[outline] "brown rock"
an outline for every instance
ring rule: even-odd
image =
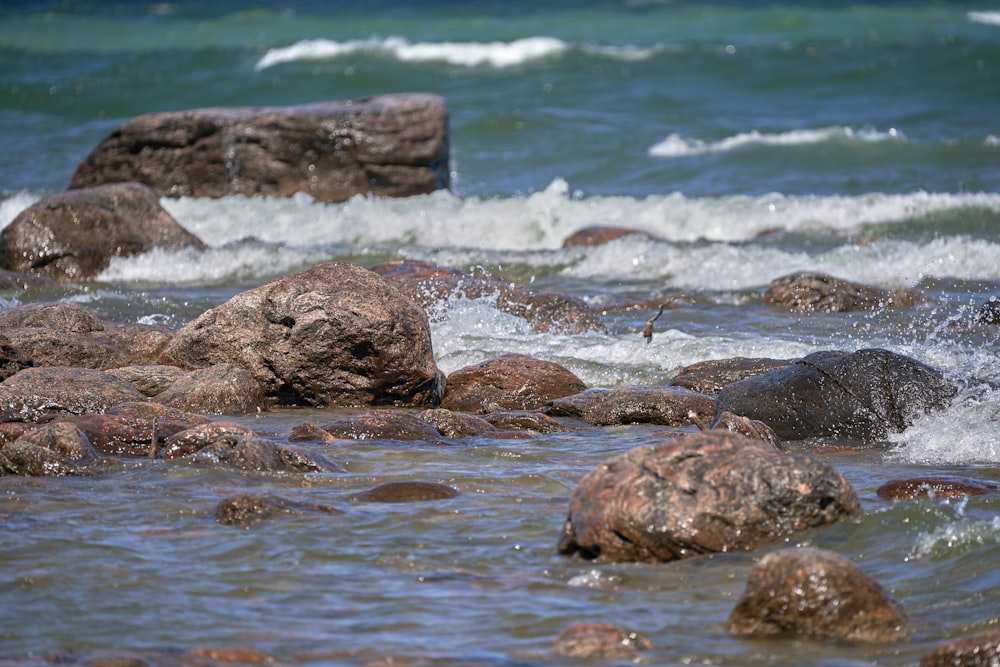
[[[289,437],[289,442],[309,442],[311,441],[331,444],[337,441],[336,437],[318,425],[310,422],[307,422],[293,427],[290,432]]]
[[[67,414],[102,413],[118,403],[145,400],[144,396],[126,382],[106,372],[88,369],[49,367],[23,369],[0,384],[0,413],[6,421],[40,421],[53,416]]]
[[[577,623],[565,629],[555,641],[553,647],[554,652],[566,656],[585,658],[600,658],[620,660],[635,659],[637,651],[654,649],[654,645],[648,638],[637,632],[602,623]]]
[[[456,497],[459,493],[453,488],[444,484],[425,482],[393,482],[380,485],[354,496],[355,500],[367,502],[394,503],[404,503],[448,499]]]
[[[518,412],[501,412],[485,414],[482,418],[498,428],[503,429],[521,430],[542,433],[551,433],[569,430],[566,426],[549,416],[540,412]]]
[[[30,476],[58,476],[74,474],[78,471],[79,465],[93,460],[97,456],[85,435],[71,424],[59,423],[50,423],[28,430],[16,440],[0,446],[0,475],[7,474]]]
[[[30,355],[23,352],[13,344],[6,336],[0,335],[0,381],[1,381],[13,375],[20,370],[33,366],[34,362]]]
[[[884,589],[847,559],[832,552],[811,548],[778,550],[763,557],[751,573],[744,593],[729,617],[728,628],[733,634],[761,636],[791,634],[861,642],[891,642],[901,639],[906,631],[907,621],[900,608]]]
[[[420,413],[419,418],[433,426],[441,435],[447,438],[458,438],[494,434],[499,430],[486,420],[472,415],[464,414],[445,409],[429,409]]]
[[[566,238],[562,244],[563,248],[579,246],[585,246],[589,247],[602,245],[631,234],[650,236],[642,231],[628,228],[609,226],[589,226],[576,231]]]
[[[780,537],[861,513],[861,506],[851,486],[838,471],[804,453],[783,454],[761,441],[717,429],[634,448],[605,462],[582,478],[571,496],[569,512],[558,546],[559,553],[606,561],[670,561],[707,553],[749,550]]]
[[[260,495],[254,494],[240,494],[225,499],[218,504],[214,512],[217,523],[228,525],[233,525],[241,527],[250,527],[265,519],[281,514],[299,514],[307,512],[323,512],[333,514],[340,514],[340,510],[324,505],[293,501],[269,494]]]
[[[552,416],[578,417],[593,425],[605,425],[639,423],[647,423],[674,426],[684,426],[713,420],[716,410],[716,403],[713,397],[678,387],[621,386],[609,389],[590,389],[571,396],[553,400],[548,402],[545,412]]]
[[[921,660],[920,667],[996,667],[1000,662],[1000,628],[981,632],[961,638],[945,641],[932,648]]]
[[[128,382],[147,397],[155,397],[163,392],[186,373],[183,370],[174,366],[151,364],[120,367],[108,370],[108,372]]]
[[[155,435],[158,440],[166,437],[152,421],[130,420],[120,416],[108,414],[81,414],[83,415],[59,416],[51,423],[71,426],[83,432],[96,450],[104,454],[123,456],[149,456],[156,451],[152,443]]]
[[[114,257],[126,257],[146,253],[155,248],[174,250],[189,248],[201,250],[206,247],[199,239],[184,229],[160,206],[158,198],[150,189],[137,183],[122,183],[69,191],[46,196],[17,216],[0,234],[0,264],[10,270],[41,275],[59,281],[76,281],[93,279],[106,269]]]
[[[365,440],[428,441],[433,442],[439,441],[441,436],[438,430],[431,424],[411,413],[400,410],[383,409],[340,419],[323,426],[324,430],[338,438]]]
[[[504,410],[529,410],[541,408],[550,400],[579,393],[587,388],[578,377],[559,364],[520,354],[506,354],[489,360],[454,371],[448,377],[441,407],[451,410],[486,413]]]
[[[189,664],[196,665],[204,662],[215,663],[263,664],[272,664],[278,662],[273,656],[249,647],[228,647],[222,648],[202,647],[189,650],[181,656],[182,664]]]
[[[718,394],[727,384],[786,366],[794,360],[783,360],[777,359],[736,357],[727,359],[703,361],[682,368],[671,381],[669,385],[682,387],[705,394]]]
[[[154,401],[180,410],[204,414],[227,415],[247,414],[265,409],[267,405],[264,394],[264,389],[249,371],[229,364],[222,363],[193,371],[182,376],[155,397]]]
[[[159,456],[169,459],[189,455],[197,452],[220,439],[257,435],[253,430],[236,423],[220,421],[214,421],[192,426],[168,438]]]
[[[134,181],[146,184],[161,196],[222,197],[233,195],[287,197],[302,191],[319,201],[340,202],[356,195],[409,196],[449,187],[449,144],[446,105],[441,97],[428,94],[396,94],[353,100],[268,108],[217,108],[148,114],[131,119],[109,135],[81,162],[72,178],[70,188],[88,187],[104,183]]]
[[[18,441],[32,444],[48,450],[63,458],[76,462],[91,460],[96,457],[96,453],[85,433],[70,423],[51,422],[30,430],[20,437]]]
[[[905,290],[889,291],[852,282],[821,273],[811,272],[799,272],[773,280],[764,296],[764,302],[793,311],[814,312],[843,312],[911,307],[926,300],[924,296],[916,292]]]
[[[440,376],[433,357],[429,325],[426,314],[378,275],[350,263],[324,263],[304,272],[284,276],[239,295],[200,316],[177,332],[158,362],[192,369],[228,363],[247,369],[263,387],[269,400],[288,405],[335,406],[387,404],[430,407],[439,403]]]
[[[765,441],[778,449],[781,445],[780,440],[773,430],[763,422],[736,415],[729,412],[722,412],[711,426],[712,429],[720,429],[741,434],[747,437]]]
[[[879,497],[887,500],[910,499],[921,497],[942,498],[956,498],[994,493],[1000,493],[1000,484],[995,483],[951,476],[929,476],[902,480],[894,480],[881,485],[876,492]]]
[[[293,445],[280,443],[256,436],[243,435],[241,436],[226,436],[216,440],[190,456],[189,461],[198,464],[220,465],[249,471],[270,472],[343,472],[342,468],[322,455]]]

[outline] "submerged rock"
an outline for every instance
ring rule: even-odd
[[[303,192],[322,202],[342,202],[358,194],[396,197],[427,193],[450,185],[448,121],[444,98],[429,94],[393,94],[346,101],[333,101],[283,107],[245,108],[211,108],[147,114],[133,118],[117,128],[93,150],[77,168],[70,182],[71,189],[131,180],[147,185],[162,197],[223,197],[233,195],[284,197]]]
[[[167,439],[159,456],[168,459],[194,454],[220,439],[244,436],[253,436],[257,434],[251,429],[235,422],[216,421],[207,421],[179,432]]]
[[[828,551],[812,548],[782,549],[765,555],[751,572],[745,591],[728,619],[728,631],[740,635],[765,636],[784,634],[792,634],[860,642],[891,642],[901,639],[906,634],[907,620],[900,607],[881,586],[844,557]]]
[[[780,537],[861,513],[861,506],[851,486],[840,472],[804,453],[782,453],[767,443],[721,430],[711,430],[634,448],[605,462],[583,477],[571,496],[569,511],[558,545],[559,553],[606,561],[671,561],[707,553],[749,550]]]
[[[640,230],[622,227],[608,226],[589,226],[576,231],[564,239],[562,248],[581,246],[591,247],[606,244],[628,235],[639,235],[649,237],[647,233]]]
[[[902,480],[894,480],[883,484],[875,491],[879,497],[887,500],[910,499],[922,497],[939,498],[957,498],[995,493],[1000,493],[1000,483],[983,481],[951,476],[928,476]]]
[[[441,407],[452,410],[486,413],[504,410],[529,410],[541,408],[550,400],[579,393],[587,388],[578,377],[560,364],[535,358],[521,354],[505,354],[452,372],[448,377]]]
[[[920,667],[997,667],[1000,663],[1000,629],[993,629],[956,639],[944,641],[932,648],[921,660]]]
[[[344,472],[342,468],[322,455],[293,445],[275,442],[258,436],[243,435],[222,437],[187,457],[191,462],[201,464],[220,465],[248,471],[269,472]]]
[[[603,623],[577,623],[565,629],[554,642],[553,649],[555,653],[573,657],[624,660],[635,659],[638,651],[651,650],[655,647],[648,638],[638,632]]]
[[[459,493],[454,488],[443,484],[427,482],[392,482],[383,484],[353,496],[355,500],[367,502],[394,503],[404,503],[448,499],[456,497]]]
[[[58,476],[74,474],[78,471],[80,465],[95,459],[96,453],[85,434],[73,425],[65,423],[50,423],[29,430],[12,442],[0,445],[0,475],[6,474],[30,476]]]
[[[773,280],[764,296],[765,302],[793,311],[843,312],[872,310],[895,307],[900,308],[911,307],[928,299],[922,295],[908,290],[889,291],[856,283],[818,272],[798,272]]]
[[[409,412],[391,409],[383,409],[343,418],[322,426],[323,430],[338,438],[365,440],[426,441],[435,442],[440,440],[441,435],[437,428],[425,420]]]
[[[259,495],[246,493],[229,497],[220,502],[215,508],[214,515],[217,522],[224,525],[231,525],[248,528],[268,518],[281,514],[299,514],[307,512],[320,512],[339,515],[341,511],[329,506],[318,504],[293,501],[270,494]]]
[[[549,401],[545,409],[546,413],[552,416],[578,417],[594,425],[645,423],[673,426],[685,426],[711,421],[716,413],[717,404],[713,397],[677,387],[633,386],[622,386],[609,389],[589,389],[577,394]]]

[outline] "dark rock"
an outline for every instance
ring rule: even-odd
[[[907,290],[890,291],[864,285],[816,272],[798,272],[773,280],[764,296],[764,302],[793,311],[814,312],[844,312],[874,310],[886,308],[907,308],[928,300],[922,294]]]
[[[771,428],[763,422],[736,415],[729,412],[721,412],[711,426],[711,429],[720,429],[741,434],[747,437],[767,442],[777,448],[781,446],[780,440]]]
[[[318,425],[310,422],[294,426],[289,433],[289,442],[319,442],[331,444],[337,441],[336,437]]]
[[[760,636],[791,634],[861,642],[893,642],[905,636],[908,621],[900,608],[884,589],[847,559],[832,552],[812,548],[782,549],[765,555],[751,573],[744,593],[729,617],[728,628],[733,634]]]
[[[728,384],[786,366],[793,361],[767,358],[756,358],[736,357],[727,359],[703,361],[682,368],[670,382],[670,386],[677,386],[707,394],[717,394]]]
[[[102,413],[118,403],[133,401],[142,401],[146,398],[129,384],[106,372],[88,369],[51,367],[26,368],[0,383],[0,413],[5,421],[41,421],[53,416],[69,414]]]
[[[342,468],[322,455],[290,444],[282,444],[256,436],[245,435],[241,436],[225,436],[215,441],[188,457],[194,463],[226,466],[248,471],[271,472],[343,472]]]
[[[429,409],[420,413],[419,418],[433,426],[441,435],[447,438],[459,438],[492,434],[499,430],[486,420],[472,415],[464,414],[445,409]]]
[[[264,389],[249,371],[229,364],[224,363],[192,371],[182,376],[154,398],[156,402],[181,410],[203,414],[228,415],[248,414],[265,409],[267,405],[264,394]]]
[[[236,423],[220,421],[212,421],[192,426],[168,438],[159,456],[169,459],[189,455],[197,452],[218,440],[225,438],[233,438],[243,436],[256,436],[255,432],[251,429]]]
[[[635,631],[620,628],[613,625],[600,623],[577,623],[564,630],[554,642],[553,649],[555,653],[572,657],[587,658],[601,658],[619,660],[634,660],[638,651],[654,649],[654,645],[648,638]]]
[[[304,272],[287,275],[239,295],[201,315],[177,332],[160,357],[159,363],[193,369],[228,363],[246,368],[263,387],[268,398],[281,404],[323,407],[386,404],[431,408],[439,403],[441,378],[433,357],[428,319],[419,308],[379,276],[354,264],[324,263]]]
[[[109,135],[81,162],[71,180],[71,189],[131,180],[148,185],[160,196],[223,197],[233,195],[284,197],[303,192],[322,202],[342,202],[356,195],[409,196],[449,187],[449,144],[446,105],[442,97],[428,94],[394,94],[354,100],[268,108],[214,108],[147,114],[129,120]]]
[[[6,291],[23,290],[32,287],[51,287],[57,285],[56,281],[44,277],[31,274],[0,269],[0,290]]]
[[[361,440],[385,440],[438,442],[442,436],[433,425],[411,413],[400,410],[384,409],[340,419],[323,426],[324,430],[338,438]]]
[[[307,512],[323,512],[333,514],[341,514],[340,510],[325,505],[293,501],[269,494],[260,495],[254,494],[241,494],[224,499],[218,504],[214,513],[216,521],[221,524],[243,527],[250,527],[265,519],[281,514],[299,514]]]
[[[1000,324],[1000,298],[993,296],[979,308],[976,314],[976,321],[980,324]]]
[[[563,248],[582,246],[590,247],[603,245],[628,235],[640,235],[650,237],[647,233],[634,229],[611,226],[590,226],[578,230],[565,238],[562,244]]]
[[[589,389],[578,394],[550,401],[544,411],[551,416],[578,417],[594,425],[605,425],[639,423],[647,423],[674,426],[684,426],[712,420],[716,412],[716,400],[712,397],[678,387],[622,386],[609,389]]]
[[[201,250],[206,247],[199,239],[179,225],[160,205],[157,195],[143,184],[122,182],[99,187],[68,191],[47,196],[19,214],[0,234],[0,265],[10,270],[41,275],[57,281],[76,281],[93,279],[106,269],[114,257],[127,257],[146,253],[156,248],[175,250],[190,248]]]
[[[919,415],[946,407],[958,390],[936,370],[907,357],[879,349],[866,349],[852,353],[833,351],[814,353],[785,367],[730,384],[721,391],[718,398],[719,412],[726,411],[764,422],[782,439],[795,440],[813,437],[833,437],[865,441],[883,439],[890,431],[901,432]]]
[[[25,353],[11,343],[7,337],[0,335],[0,381],[4,380],[22,369],[30,367],[34,365],[34,360],[30,355]]]
[[[489,360],[454,371],[448,376],[441,407],[451,410],[486,413],[504,410],[530,410],[543,407],[550,400],[579,393],[587,388],[579,378],[561,365],[520,354],[506,354]]]
[[[568,516],[559,541],[559,553],[606,561],[670,561],[707,553],[750,550],[775,539],[861,513],[861,506],[851,486],[837,470],[805,453],[781,453],[765,442],[718,430],[712,430],[635,448],[610,459],[583,477],[572,494]]]
[[[929,476],[902,480],[894,480],[881,485],[876,492],[879,497],[887,500],[910,499],[921,497],[942,498],[956,498],[994,493],[1000,493],[1000,483],[990,482],[950,476]]]
[[[148,364],[121,367],[107,370],[108,372],[128,382],[147,397],[154,397],[162,393],[181,377],[185,375],[185,371],[175,366]]]
[[[996,667],[1000,662],[1000,629],[992,629],[964,637],[945,641],[933,647],[921,660],[920,667]]]
[[[549,416],[540,412],[518,412],[502,412],[490,413],[483,415],[483,419],[500,429],[522,430],[543,433],[551,433],[569,430],[565,425]]]
[[[384,277],[404,292],[408,297],[428,310],[436,309],[440,303],[459,296],[469,299],[491,299],[493,307],[500,311],[525,319],[534,331],[542,333],[548,332],[569,334],[591,332],[605,332],[606,328],[599,316],[580,299],[566,295],[534,290],[512,282],[475,278],[457,269],[436,266],[425,262],[406,260],[374,266],[372,270]]]
[[[354,496],[355,500],[367,502],[394,503],[405,503],[448,499],[456,497],[459,493],[453,488],[444,484],[425,482],[393,482],[380,485]]]

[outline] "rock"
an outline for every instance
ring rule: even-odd
[[[341,202],[357,195],[400,197],[426,193],[448,187],[450,177],[448,123],[445,101],[435,94],[395,94],[345,101],[332,101],[284,107],[246,108],[211,108],[148,114],[133,118],[117,128],[95,148],[76,169],[69,187],[78,188],[125,181],[144,183],[162,197],[223,197],[233,195],[287,197],[301,192],[323,202]]]
[[[654,645],[648,638],[637,632],[602,623],[577,623],[565,629],[554,642],[553,649],[555,653],[572,657],[587,658],[601,658],[619,660],[630,660],[635,658],[638,651],[654,649]]]
[[[1000,493],[1000,483],[983,481],[951,476],[929,476],[903,480],[894,480],[881,485],[876,492],[879,497],[887,500],[910,499],[921,497],[940,498],[957,498],[995,493]]]
[[[865,441],[883,439],[890,431],[901,432],[919,415],[946,407],[958,390],[940,372],[910,358],[880,349],[865,349],[852,353],[836,351],[816,352],[785,367],[729,384],[718,395],[718,409],[764,422],[783,440],[795,440],[816,437],[832,437]]]
[[[337,441],[336,437],[315,423],[307,422],[293,427],[290,432],[288,438],[290,442],[319,442],[331,444]]]
[[[94,279],[109,266],[113,258],[143,254],[155,249],[174,251],[189,248],[200,250],[207,248],[202,241],[179,225],[160,205],[157,195],[150,189],[137,183],[120,183],[64,192],[46,196],[18,215],[0,234],[0,265],[10,270],[36,274],[58,281],[77,281]]]
[[[6,421],[40,421],[57,415],[70,414],[101,413],[119,403],[131,401],[142,401],[146,398],[129,384],[106,372],[88,369],[51,367],[25,368],[0,383],[0,416]]]
[[[978,309],[976,315],[976,322],[980,324],[1000,324],[1000,298],[993,296]]]
[[[928,299],[915,291],[902,290],[890,291],[864,285],[816,272],[798,272],[773,280],[764,296],[764,302],[793,311],[812,312],[845,312],[871,310],[887,308],[909,308]]]
[[[318,504],[297,502],[269,494],[240,494],[225,499],[218,504],[214,513],[217,522],[224,525],[232,525],[249,528],[263,520],[279,514],[299,514],[307,512],[323,512],[331,514],[341,514],[340,510],[327,506]]]
[[[210,419],[203,416],[151,402],[128,402],[118,404],[108,410],[108,414],[120,416],[128,419],[144,421],[158,420],[161,427],[165,424],[174,424],[183,425],[184,429],[193,427],[198,425],[211,423]]]
[[[379,276],[354,264],[324,263],[302,273],[289,274],[241,294],[198,317],[178,331],[161,356],[158,363],[193,369],[228,363],[246,368],[263,387],[268,399],[283,405],[334,406],[390,404],[429,408],[439,403],[442,380],[434,360],[428,318],[419,308]]]
[[[605,462],[583,477],[571,496],[569,512],[558,545],[559,553],[606,561],[671,561],[707,553],[751,550],[774,539],[862,513],[854,490],[839,471],[805,453],[782,453],[762,441],[719,430],[711,430],[634,448]]]
[[[34,361],[32,357],[13,345],[7,337],[0,334],[0,381],[4,380],[22,369],[30,367],[34,365]]]
[[[130,420],[120,416],[108,414],[84,414],[57,417],[50,423],[70,425],[86,434],[89,441],[98,452],[108,455],[150,457],[155,454],[156,448],[153,444],[154,437],[158,440],[165,438],[170,433],[163,433],[153,421]]]
[[[429,409],[420,413],[418,417],[432,426],[445,438],[459,438],[492,434],[500,431],[486,420],[472,415],[463,414],[445,409]]]
[[[920,667],[996,667],[1000,662],[1000,629],[991,629],[961,638],[948,640],[933,647],[921,660]]]
[[[159,456],[168,459],[189,455],[197,452],[220,439],[244,436],[256,436],[255,432],[251,429],[236,423],[220,421],[212,421],[196,425],[175,434],[167,439]]]
[[[501,412],[484,414],[483,419],[500,429],[522,430],[543,433],[551,433],[569,430],[562,423],[541,412],[518,412]]]
[[[717,395],[728,384],[786,366],[794,360],[736,357],[732,358],[699,362],[680,369],[670,382],[670,386],[676,386],[707,394]]]
[[[763,422],[736,415],[723,411],[709,428],[714,429],[720,429],[741,434],[747,437],[764,441],[770,444],[776,448],[780,448],[781,444],[780,440],[771,428]]]
[[[486,413],[504,410],[529,410],[541,408],[550,400],[579,393],[587,388],[579,378],[560,364],[520,354],[507,354],[454,371],[448,376],[441,407],[451,410]]]
[[[181,666],[198,666],[202,667],[218,663],[235,664],[274,664],[278,662],[273,656],[249,647],[227,647],[221,648],[201,647],[188,650],[180,656]]]
[[[606,328],[599,316],[580,299],[566,295],[534,290],[515,283],[473,277],[457,269],[436,266],[425,262],[407,260],[378,265],[370,268],[402,290],[408,297],[429,311],[437,309],[440,304],[456,297],[471,299],[489,299],[496,310],[523,318],[535,332],[568,334],[592,332],[606,332]]]
[[[765,636],[783,634],[793,634],[857,642],[892,642],[900,639],[906,634],[907,620],[899,606],[884,589],[847,559],[832,552],[813,548],[781,549],[765,555],[751,572],[745,592],[728,618],[728,631],[740,635]]]
[[[241,436],[225,436],[215,441],[188,457],[191,462],[199,464],[221,465],[248,471],[271,472],[344,472],[342,468],[322,455],[296,446],[278,443],[258,436],[243,435]]]
[[[267,406],[263,388],[249,371],[229,364],[222,363],[193,371],[182,376],[155,397],[156,402],[181,410],[203,414],[228,415],[246,414],[264,410]]]
[[[327,432],[338,438],[361,440],[385,440],[438,442],[442,436],[433,425],[411,413],[400,410],[383,409],[336,420],[321,427]]]
[[[444,484],[425,482],[392,482],[379,485],[354,496],[356,501],[387,503],[406,503],[448,499],[456,497],[459,493],[453,488]]]
[[[63,476],[77,474],[78,468],[73,462],[53,451],[37,444],[21,440],[18,440],[7,444],[0,448],[0,475],[39,476]]]
[[[41,276],[2,269],[0,269],[0,290],[6,291],[23,290],[32,287],[51,287],[57,285],[56,281]]]
[[[128,382],[147,397],[154,397],[162,393],[181,377],[185,375],[185,371],[175,366],[148,364],[121,367],[107,370],[108,372]]]
[[[628,235],[640,235],[650,237],[647,233],[639,230],[621,227],[609,226],[592,226],[579,229],[563,240],[562,248],[581,246],[591,247],[606,244]]]
[[[716,413],[716,402],[713,397],[677,387],[633,386],[622,386],[609,389],[589,389],[574,395],[549,401],[544,411],[551,416],[578,417],[591,424],[600,425],[647,423],[674,426],[684,426],[694,424],[698,421],[710,421]]]

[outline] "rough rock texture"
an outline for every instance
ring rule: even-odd
[[[379,485],[354,496],[354,500],[366,502],[397,503],[417,502],[455,498],[459,494],[454,488],[443,484],[428,482],[410,481],[408,482],[392,482]]]
[[[711,425],[711,429],[720,429],[740,434],[752,438],[764,441],[777,448],[781,446],[780,440],[771,428],[762,422],[727,412],[722,412]]]
[[[34,365],[34,361],[30,355],[24,352],[14,345],[7,337],[0,334],[0,381],[1,381],[11,376],[20,370],[30,367]]]
[[[622,660],[635,660],[637,651],[654,649],[654,645],[648,638],[638,632],[602,623],[577,623],[565,629],[554,642],[553,649],[555,653],[572,657],[587,658],[600,658]]]
[[[378,275],[351,263],[325,263],[301,273],[287,275],[239,295],[201,315],[178,331],[159,358],[159,363],[192,369],[227,363],[246,368],[262,386],[269,400],[288,405],[337,406],[386,404],[429,408],[438,404],[441,379],[434,360],[428,319],[422,310]]]
[[[711,430],[633,449],[611,458],[583,477],[572,494],[568,515],[558,545],[559,553],[606,561],[670,561],[712,552],[745,551],[775,539],[861,513],[861,506],[851,486],[837,470],[804,453],[782,454],[767,443],[720,430]]]
[[[0,447],[0,475],[7,474],[31,476],[60,475],[75,474],[80,464],[94,459],[96,455],[85,434],[71,424],[61,423],[50,423],[28,431],[14,441]]]
[[[263,388],[249,371],[229,364],[218,364],[207,368],[195,370],[180,377],[155,397],[155,401],[176,409],[204,414],[229,415],[246,414],[265,409],[267,405]]]
[[[449,438],[460,438],[473,436],[488,435],[499,433],[499,429],[483,418],[472,415],[464,414],[446,409],[429,409],[419,413],[419,418],[431,425],[443,436]]]
[[[997,667],[1000,663],[1000,628],[981,632],[961,638],[945,641],[932,648],[921,660],[920,667]]]
[[[400,410],[384,409],[344,418],[322,426],[325,431],[338,438],[362,440],[440,441],[441,434],[433,425],[411,413]]]
[[[159,395],[185,374],[183,370],[174,366],[148,364],[121,367],[107,370],[112,374],[128,382],[145,395],[151,397]]]
[[[129,180],[145,184],[162,196],[222,197],[232,195],[286,197],[302,191],[320,201],[339,202],[356,195],[409,196],[449,187],[449,146],[447,109],[442,97],[429,94],[395,94],[345,101],[334,101],[287,107],[253,108],[212,108],[149,114],[135,117],[112,132],[81,162],[71,180],[71,189]]]
[[[621,386],[609,389],[589,389],[574,395],[549,401],[544,411],[551,416],[578,417],[594,425],[604,425],[638,423],[647,423],[674,426],[685,426],[695,424],[700,421],[711,422],[716,412],[716,402],[713,397],[677,387],[631,386]]]
[[[197,452],[220,439],[257,435],[252,429],[232,422],[216,421],[198,424],[168,437],[159,456],[168,459],[189,455]]]
[[[568,295],[534,290],[517,283],[473,277],[457,269],[437,266],[426,262],[407,260],[378,265],[371,268],[397,286],[413,300],[430,311],[452,298],[488,299],[497,310],[525,319],[533,331],[544,333],[548,332],[568,334],[590,332],[605,332],[606,328],[599,316],[582,300]]]
[[[763,298],[767,303],[793,311],[848,312],[897,307],[911,307],[928,299],[917,292],[905,290],[889,291],[856,283],[825,274],[814,272],[798,272],[773,280]]]
[[[341,514],[340,510],[325,505],[293,501],[270,494],[241,494],[224,499],[218,504],[214,513],[217,522],[224,525],[231,525],[248,528],[265,519],[281,514],[299,514],[307,512],[318,512],[332,514]]]
[[[225,466],[249,471],[270,472],[343,472],[342,468],[322,455],[293,445],[279,443],[257,436],[244,435],[222,437],[188,457],[193,463]]]
[[[717,394],[728,384],[786,366],[794,360],[736,357],[726,359],[702,361],[680,369],[670,383],[671,386],[677,386],[708,394]]]
[[[832,552],[812,548],[782,549],[765,555],[751,573],[744,593],[729,617],[728,628],[731,633],[742,635],[760,635],[793,634],[861,642],[891,642],[903,638],[908,623],[901,609],[882,587],[847,559]]]
[[[88,369],[49,367],[23,369],[0,384],[0,417],[4,421],[41,421],[62,414],[102,413],[118,403],[133,401],[144,401],[146,397],[129,384],[106,372]]]
[[[609,226],[590,226],[578,230],[565,238],[562,244],[563,248],[579,246],[585,246],[589,247],[601,245],[608,243],[628,235],[634,235],[650,236],[645,232],[628,228]]]
[[[567,426],[555,419],[540,412],[515,412],[502,412],[485,414],[482,418],[498,428],[531,431],[541,433],[551,433],[569,430]]]
[[[948,406],[957,389],[940,372],[910,358],[880,349],[865,349],[852,353],[836,351],[817,352],[782,368],[736,382],[725,387],[718,396],[719,412],[726,411],[764,422],[784,441],[816,437],[833,437],[866,441],[884,438],[889,432],[901,432],[919,415]]]
[[[47,196],[19,214],[0,234],[0,265],[14,271],[37,274],[59,281],[75,281],[92,279],[109,266],[113,257],[127,257],[145,253],[156,248],[175,250],[190,248],[201,250],[206,247],[202,241],[179,225],[160,205],[158,198],[150,189],[140,184],[123,182],[99,187],[68,191]]]
[[[56,281],[37,275],[0,269],[0,290],[10,291],[28,289],[26,288],[39,286],[50,287],[56,285]]]
[[[550,400],[579,393],[588,388],[577,376],[559,364],[520,354],[506,354],[483,362],[456,370],[448,376],[441,407],[451,410],[486,413],[504,410],[529,410],[541,408]]]
[[[936,498],[957,498],[995,493],[1000,493],[1000,483],[952,476],[941,475],[889,481],[881,485],[876,492],[879,497],[888,500],[919,498],[923,497]]]

